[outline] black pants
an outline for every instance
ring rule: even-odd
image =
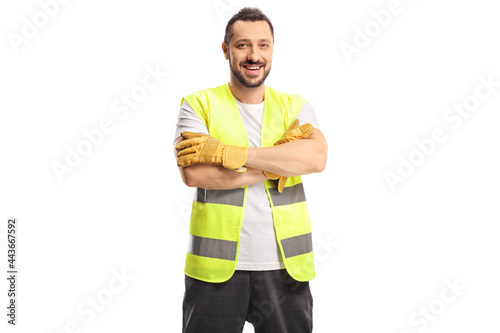
[[[236,271],[230,279],[223,283],[208,283],[185,276],[185,283],[186,287],[183,304],[183,333],[241,333],[246,320],[253,324],[256,333],[312,333],[312,312],[313,302],[308,282],[299,282],[295,280],[284,270],[260,271]]]

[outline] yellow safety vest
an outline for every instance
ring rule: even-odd
[[[232,276],[236,268],[239,248],[240,231],[245,207],[248,186],[230,190],[208,190],[197,188],[193,202],[190,224],[190,239],[186,257],[185,274],[193,278],[208,282],[218,283],[226,281]],[[268,180],[264,182],[271,207],[277,241],[285,267],[292,278],[298,281],[309,281],[315,277],[310,220],[301,177],[289,177],[282,194],[278,192],[275,182]],[[227,83],[216,88],[195,92],[183,98],[181,106],[185,99],[197,115],[206,125],[211,136],[230,145],[249,147],[249,140],[234,97],[231,92]],[[298,95],[291,95],[266,87],[264,105],[264,113],[261,131],[261,147],[270,147],[281,138],[303,107],[305,100]]]

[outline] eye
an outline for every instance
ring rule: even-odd
[[[261,47],[265,48],[269,46],[268,44],[261,44]]]
[[[238,44],[237,47],[243,47],[247,45],[248,44],[240,43],[242,44]]]

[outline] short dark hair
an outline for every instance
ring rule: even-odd
[[[224,42],[229,48],[229,43],[234,33],[234,29],[233,26],[235,22],[239,20],[244,21],[249,21],[253,22],[258,21],[266,21],[269,25],[273,38],[274,40],[274,31],[273,26],[271,22],[267,16],[259,9],[254,7],[244,7],[230,19],[227,24],[225,32]]]

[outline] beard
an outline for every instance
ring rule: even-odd
[[[232,66],[231,57],[229,56],[230,69],[232,73],[238,81],[239,82],[245,87],[250,88],[256,88],[262,85],[266,79],[270,72],[270,68],[266,71],[264,67],[264,73],[263,78],[255,82],[253,82],[247,79],[243,74],[243,73],[236,68]],[[256,64],[258,63],[246,62],[246,64]]]

